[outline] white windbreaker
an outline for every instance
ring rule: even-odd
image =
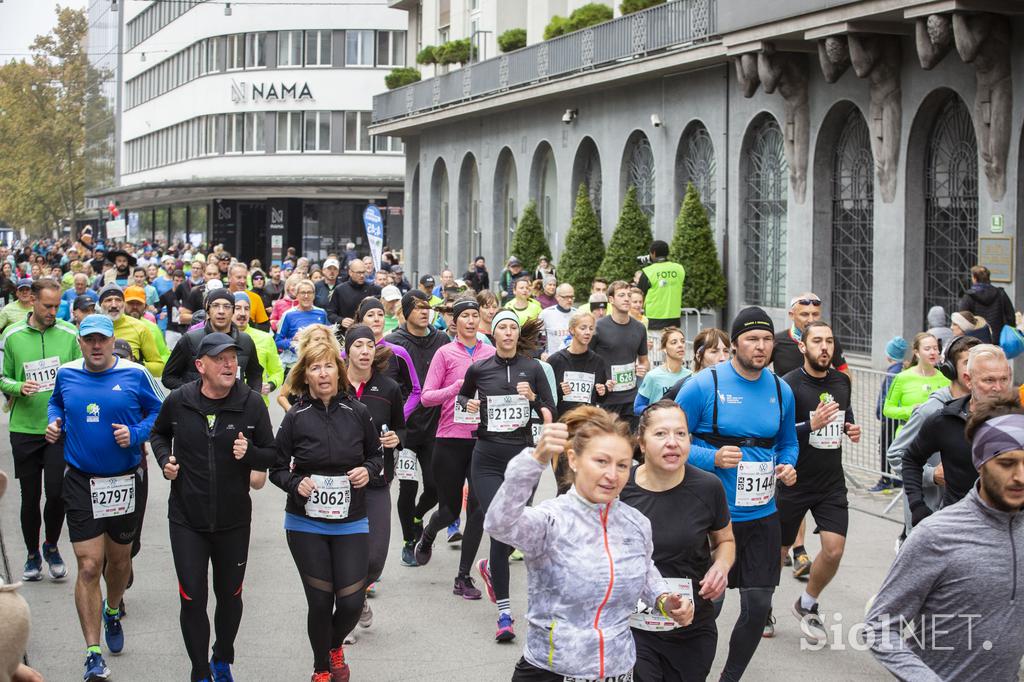
[[[532,665],[564,676],[590,679],[627,678],[635,663],[634,643],[628,620],[640,598],[650,605],[669,588],[652,561],[653,544],[650,522],[641,512],[616,500],[606,505],[587,502],[573,489],[563,496],[543,501],[535,507],[525,506],[546,467],[534,459],[529,447],[509,462],[504,482],[493,499],[483,525],[489,535],[523,551],[528,572],[528,629],[524,657]]]

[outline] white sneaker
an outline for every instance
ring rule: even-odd
[[[373,612],[368,601],[364,600],[362,611],[358,622],[361,627],[366,628],[372,627],[373,619]]]

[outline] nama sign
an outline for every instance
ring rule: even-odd
[[[313,101],[314,97],[308,83],[259,83],[231,80],[231,100],[237,104],[243,104],[248,102],[295,101]]]

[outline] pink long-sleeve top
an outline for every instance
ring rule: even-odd
[[[491,357],[496,353],[494,346],[478,341],[472,349],[468,349],[458,339],[438,349],[429,367],[420,398],[421,403],[426,406],[441,405],[441,415],[435,437],[443,438],[472,439],[477,428],[476,424],[462,424],[454,422],[455,399],[463,382],[468,367],[475,362]]]

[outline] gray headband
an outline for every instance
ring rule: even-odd
[[[975,469],[979,470],[989,460],[1003,453],[1018,450],[1024,450],[1024,414],[1007,414],[989,420],[982,424],[975,433],[972,443],[972,458]]]

